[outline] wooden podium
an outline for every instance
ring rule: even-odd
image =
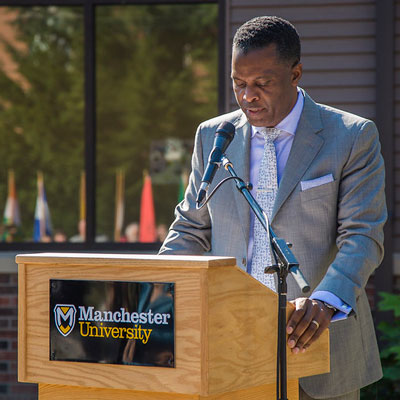
[[[77,399],[94,400],[138,399],[147,400],[184,400],[188,399],[241,400],[275,399],[277,324],[277,295],[236,266],[234,258],[210,257],[91,254],[44,253],[17,256],[16,260],[19,265],[18,370],[19,381],[39,383],[39,400]],[[49,279],[110,281],[175,282],[175,368],[55,361],[49,361],[49,326],[50,322]],[[288,354],[288,399],[293,400],[298,399],[298,378],[329,372],[329,334],[327,330],[307,352],[297,355]],[[288,308],[289,314],[293,308],[289,303]]]

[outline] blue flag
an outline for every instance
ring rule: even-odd
[[[44,186],[43,174],[40,172],[38,173],[37,184],[38,192],[37,196],[35,212],[34,229],[34,233],[33,238],[35,242],[39,242],[43,241],[44,237],[52,235],[52,229],[49,209],[46,197]]]

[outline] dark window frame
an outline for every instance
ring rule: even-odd
[[[125,251],[141,253],[155,252],[160,248],[160,243],[119,243],[113,242],[99,243],[95,241],[96,223],[96,88],[95,39],[95,6],[118,5],[128,5],[197,4],[218,4],[218,113],[224,113],[226,77],[225,76],[225,0],[139,0],[50,0],[0,0],[0,7],[47,6],[82,6],[84,13],[84,88],[85,110],[84,126],[86,187],[86,241],[82,243],[73,243],[69,242],[61,243],[45,243],[25,242],[5,243],[0,241],[0,251],[48,250],[53,251],[87,251],[91,250],[102,251]]]

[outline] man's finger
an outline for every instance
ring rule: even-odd
[[[286,329],[288,334],[292,334],[296,328],[298,324],[302,319],[307,310],[307,308],[302,300],[304,298],[300,298],[293,301],[291,302],[295,305],[296,309],[291,315],[287,324],[287,329]]]
[[[301,347],[304,342],[309,340],[310,337],[314,334],[318,327],[312,323],[315,317],[315,309],[307,303],[307,307],[302,319],[298,323],[293,332],[288,339],[288,345],[290,348]],[[298,345],[300,340],[300,346]]]
[[[308,338],[308,340],[304,340],[303,348],[306,345],[310,346],[313,343],[319,338],[324,331],[324,330],[328,328],[332,317],[332,311],[329,309],[322,309],[318,316],[318,321],[319,327],[313,335]]]
[[[321,331],[321,327],[319,323],[314,319],[309,323],[309,324],[303,333],[298,339],[295,345],[292,349],[292,353],[297,353],[303,350],[303,349],[306,344],[310,344],[311,340],[317,335],[317,332]],[[291,347],[289,343],[288,343],[290,348]]]
[[[303,350],[307,348],[320,337],[324,330],[329,326],[332,315],[332,310],[324,306],[318,301],[313,300],[311,307],[308,303],[308,311],[298,325],[295,331],[288,339],[288,345],[292,350],[293,353],[303,352]],[[305,324],[307,328],[303,328]]]

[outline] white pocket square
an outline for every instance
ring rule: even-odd
[[[301,181],[301,190],[303,191],[334,181],[333,174],[329,174],[315,179],[305,181]]]

